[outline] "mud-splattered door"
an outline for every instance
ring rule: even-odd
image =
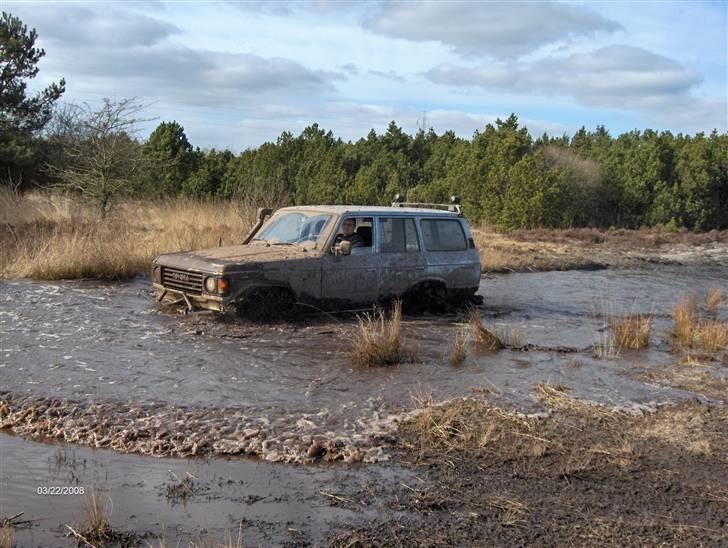
[[[382,272],[380,278],[380,297],[401,296],[416,284],[424,274],[426,265],[425,258],[421,252],[421,248],[414,218],[398,217],[380,217],[378,221],[379,239],[379,248],[382,258]]]
[[[367,253],[338,256],[331,254],[324,256],[322,263],[322,295],[324,299],[338,300],[356,302],[374,302],[377,298],[379,288],[380,256],[370,248]]]

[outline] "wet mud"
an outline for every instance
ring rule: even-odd
[[[364,526],[336,534],[332,540],[333,546],[449,546],[478,545],[617,546],[636,545],[725,546],[728,541],[728,437],[728,413],[725,406],[715,407],[692,402],[632,414],[606,409],[557,395],[545,417],[525,417],[482,402],[463,402],[426,411],[426,415],[403,426],[401,459],[409,462],[419,473],[417,482],[399,486],[395,508],[402,516],[376,519]]]

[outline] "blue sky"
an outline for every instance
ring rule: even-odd
[[[533,135],[572,133],[581,126],[605,125],[613,135],[629,130],[648,128],[688,133],[728,130],[727,97],[728,19],[727,2],[318,2],[12,2],[0,0],[3,10],[13,13],[39,32],[39,44],[47,51],[34,85],[35,89],[64,76],[68,85],[64,100],[97,104],[103,98],[137,97],[156,120],[141,129],[141,138],[160,121],[176,120],[183,125],[193,145],[239,150],[273,140],[285,129],[296,134],[314,121],[346,140],[363,137],[372,127],[380,133],[392,119],[412,134],[424,123],[439,133],[451,129],[466,138],[489,122],[514,112]]]

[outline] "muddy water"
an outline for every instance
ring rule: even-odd
[[[268,460],[313,460],[310,445],[319,437],[359,447],[368,461],[387,459],[387,437],[397,426],[389,417],[412,408],[412,396],[432,393],[434,401],[488,390],[503,402],[527,409],[535,406],[529,390],[536,383],[558,383],[571,387],[573,395],[617,406],[669,402],[697,395],[661,384],[641,382],[639,373],[676,362],[667,342],[671,308],[680,292],[718,287],[728,293],[727,273],[714,267],[662,267],[617,271],[512,274],[483,278],[480,291],[486,303],[479,310],[486,326],[520,328],[531,351],[471,352],[462,366],[450,366],[445,356],[463,316],[405,318],[406,345],[417,350],[419,362],[390,368],[354,369],[345,355],[357,323],[350,318],[311,317],[305,323],[264,326],[225,323],[205,316],[184,317],[156,309],[147,279],[114,284],[90,282],[41,283],[22,281],[0,282],[0,396],[19,408],[45,408],[43,417],[59,420],[65,402],[71,402],[68,423],[73,431],[85,418],[117,429],[114,448],[149,453],[129,436],[135,420],[150,418],[141,429],[166,428],[188,435],[214,431],[206,454],[251,453]],[[31,529],[14,531],[19,545],[64,545],[63,524],[77,522],[83,510],[82,497],[36,496],[37,486],[74,485],[91,489],[96,485],[113,501],[112,526],[148,535],[144,539],[154,546],[163,534],[171,544],[220,540],[244,519],[246,543],[269,545],[306,540],[319,545],[335,527],[386,512],[386,498],[379,489],[419,480],[391,466],[339,467],[299,467],[248,460],[159,459],[71,445],[50,445],[0,433],[0,517],[23,511],[25,519],[40,519]],[[594,355],[593,346],[606,338],[606,314],[649,313],[656,319],[650,349],[601,360]],[[166,484],[189,471],[201,489],[184,505],[165,497]],[[212,443],[245,433],[250,426],[266,433],[241,449]],[[103,445],[103,431],[86,438],[60,428],[54,435],[92,445]],[[726,367],[716,364],[714,374],[724,376]],[[188,448],[167,454],[195,454]],[[728,320],[725,307],[718,317]]]
[[[302,323],[261,326],[223,322],[207,316],[184,317],[157,309],[146,278],[120,284],[88,282],[42,283],[26,281],[1,282],[0,329],[3,333],[0,354],[1,388],[17,398],[42,396],[84,402],[133,402],[141,405],[240,410],[248,426],[265,429],[269,440],[256,453],[272,460],[281,459],[272,440],[320,434],[364,443],[368,429],[387,430],[387,417],[412,407],[412,396],[432,393],[435,401],[487,389],[511,404],[528,407],[533,402],[528,389],[535,383],[548,382],[571,386],[574,395],[613,405],[670,401],[690,394],[635,380],[635,372],[675,361],[668,344],[669,314],[678,294],[691,288],[700,293],[713,286],[728,292],[726,273],[717,267],[662,267],[645,269],[510,274],[482,278],[480,292],[485,302],[480,311],[486,325],[521,328],[524,342],[543,347],[563,347],[581,352],[534,350],[526,352],[471,353],[463,365],[452,367],[445,357],[462,316],[408,318],[404,323],[405,344],[417,351],[419,362],[388,368],[359,369],[351,366],[346,354],[356,321],[315,316]],[[649,313],[656,318],[650,349],[609,359],[597,359],[592,347],[607,337],[606,314]],[[377,452],[367,460],[383,457]]]
[[[73,545],[66,524],[78,529],[90,497],[73,495],[54,496],[37,494],[38,487],[69,486],[95,494],[107,510],[112,528],[138,535],[133,545],[160,546],[163,538],[166,546],[221,545],[229,533],[235,540],[242,522],[244,545],[272,546],[304,541],[321,546],[335,528],[364,522],[387,512],[388,492],[397,490],[401,483],[416,485],[413,474],[394,467],[369,466],[362,468],[319,466],[298,467],[247,460],[155,459],[53,443],[38,443],[0,433],[0,518],[24,512],[20,519],[32,521],[32,525],[14,530],[13,539],[17,546],[46,546]],[[168,486],[173,486],[192,475],[191,493],[183,498],[168,495]]]

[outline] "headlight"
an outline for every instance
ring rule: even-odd
[[[157,265],[154,265],[152,269],[152,278],[154,283],[161,284],[161,266]]]
[[[207,278],[206,278],[204,283],[206,292],[211,293],[216,293],[217,291],[217,279],[213,277],[209,277]]]

